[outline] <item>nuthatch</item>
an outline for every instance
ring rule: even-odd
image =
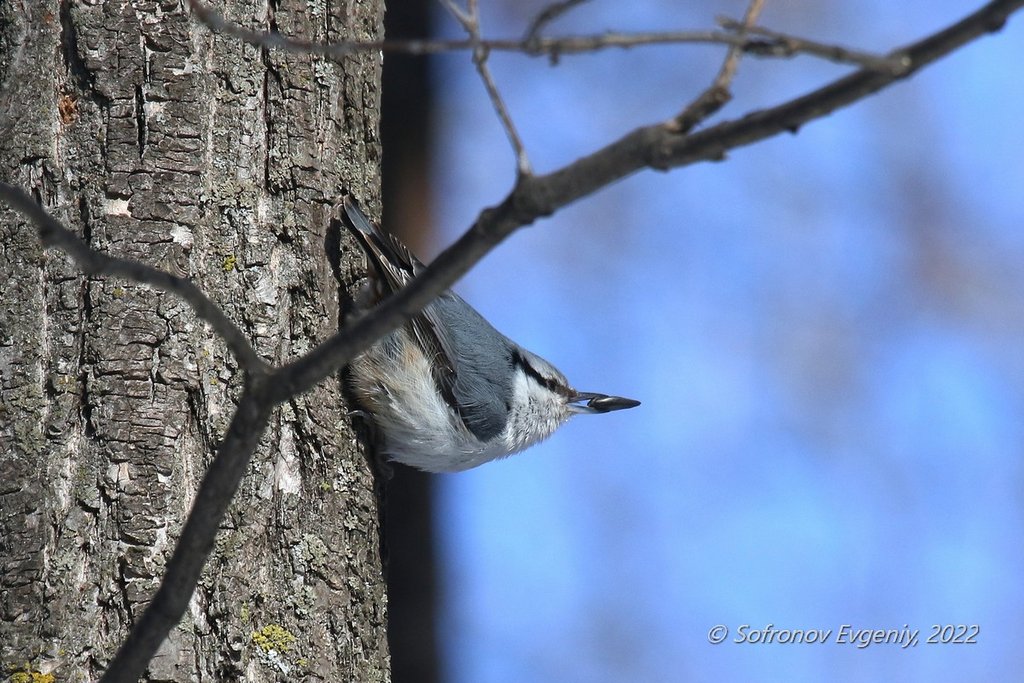
[[[581,413],[602,413],[639,406],[639,401],[597,393],[577,392],[554,366],[501,334],[459,296],[447,290],[406,324],[381,339],[350,363],[350,380],[357,401],[374,421],[382,454],[391,459],[430,472],[455,472],[519,452],[549,436],[573,415]],[[424,266],[404,245],[372,224],[354,201],[345,201],[346,225],[360,242],[371,265],[375,300],[404,287]]]

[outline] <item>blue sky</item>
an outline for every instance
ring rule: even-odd
[[[642,408],[576,419],[545,443],[511,459],[439,479],[446,678],[453,682],[1011,680],[1024,666],[1016,635],[1024,630],[1023,455],[1024,442],[1024,163],[1024,95],[1017,66],[1024,63],[1024,17],[1016,16],[1001,33],[980,41],[877,96],[782,137],[732,152],[726,162],[637,174],[511,237],[455,288],[505,333],[559,366],[579,388],[636,397]],[[524,57],[495,55],[492,67],[539,173],[559,167],[637,126],[669,118],[712,79],[722,54],[716,48],[673,46],[564,58],[558,67]],[[435,156],[436,218],[449,242],[512,186],[514,160],[477,77],[463,55],[438,61],[441,99]],[[883,52],[941,27],[978,7],[980,2],[768,2],[762,24],[799,35]],[[742,15],[742,2],[592,1],[555,24],[550,33],[707,27],[717,14]],[[750,645],[731,642],[740,625],[794,629],[919,628],[923,642],[934,624],[978,624],[976,645],[839,645]],[[725,119],[807,91],[847,70],[809,57],[743,61]],[[519,35],[535,5],[482,2],[488,35]],[[719,623],[731,630],[725,644],[710,645],[706,633]]]

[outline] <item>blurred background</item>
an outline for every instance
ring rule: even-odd
[[[512,236],[455,288],[498,328],[560,367],[578,388],[638,398],[644,405],[631,411],[575,419],[548,441],[518,456],[457,475],[419,476],[401,468],[389,495],[394,681],[465,683],[661,681],[926,681],[1013,680],[1024,667],[1024,480],[1024,162],[1024,16],[1017,15],[1000,34],[981,39],[902,83],[791,134],[731,152],[727,160],[661,173],[642,172]],[[512,152],[467,54],[425,60],[386,60],[386,220],[428,260],[507,194],[515,177]],[[494,54],[491,66],[538,173],[554,170],[641,125],[670,118],[711,82],[721,63],[723,48],[675,46],[563,57],[555,68],[542,58]],[[768,0],[760,24],[795,35],[880,52],[916,40],[979,8],[980,0],[935,0],[928,2]],[[716,15],[743,16],[741,1],[592,0],[550,25],[547,34],[711,28]],[[734,100],[713,122],[783,102],[850,71],[812,57],[765,61],[747,57],[733,85]],[[814,644],[735,644],[737,628],[758,629],[920,629],[919,646]],[[461,35],[436,3],[395,3],[388,18],[390,35]],[[481,0],[483,33],[493,37],[520,37],[543,0]],[[978,624],[977,645],[925,644],[934,624]],[[709,645],[707,632],[718,623],[730,629],[725,644]]]

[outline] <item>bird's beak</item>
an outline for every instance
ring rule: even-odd
[[[605,413],[639,406],[641,402],[631,399],[597,393],[583,392],[578,392],[570,398],[569,406],[572,411],[578,413]]]

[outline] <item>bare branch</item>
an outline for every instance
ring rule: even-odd
[[[646,167],[663,170],[705,160],[721,160],[728,150],[747,145],[782,132],[795,132],[804,124],[860,100],[913,73],[980,36],[999,30],[1010,15],[1024,5],[1024,0],[995,0],[958,22],[917,42],[894,51],[891,56],[907,63],[906,70],[898,75],[871,69],[862,69],[803,96],[774,107],[751,113],[737,120],[727,121],[690,135],[681,135],[667,124],[657,124],[637,129],[598,151],[548,175],[536,177],[527,187],[517,188],[506,201],[515,200],[518,205],[532,207],[526,219],[533,220],[634,172]]]
[[[733,45],[728,50],[719,73],[713,85],[728,90],[736,73],[743,51],[742,47]],[[737,24],[734,29],[740,37],[745,38],[750,29],[756,22],[763,8],[764,0],[751,0],[743,20]]]
[[[518,177],[532,175],[532,170],[528,155],[487,63],[489,50],[481,44],[479,14],[476,0],[468,0],[468,11],[462,11],[453,0],[441,0],[442,3],[464,28],[474,45],[473,54],[473,61],[487,92],[493,107],[500,120],[515,154]]]
[[[529,25],[522,41],[528,45],[536,43],[540,37],[540,33],[546,25],[553,21],[575,7],[587,1],[588,0],[561,0],[546,7],[537,14]]]
[[[242,331],[228,318],[222,310],[188,279],[176,276],[136,261],[109,256],[93,250],[74,234],[46,212],[31,196],[16,186],[0,182],[0,197],[35,224],[41,241],[44,245],[59,248],[70,256],[87,275],[113,275],[175,294],[187,302],[199,318],[207,323],[223,338],[245,373],[265,373],[269,366],[257,354]]]
[[[465,11],[453,0],[438,0],[453,16],[465,29],[468,25],[477,24],[476,6],[474,0],[469,0],[469,5]]]
[[[293,53],[339,59],[352,54],[368,52],[387,52],[423,55],[457,51],[473,50],[475,46],[472,40],[406,40],[346,41],[327,44],[286,37],[275,31],[260,31],[248,29],[228,20],[199,0],[186,0],[195,17],[211,31],[236,38],[246,43],[269,50],[277,49]],[[531,41],[508,39],[481,39],[480,45],[490,51],[521,52],[528,54],[567,54],[588,52],[613,47],[623,48],[677,43],[718,44],[733,45],[741,42],[734,34],[718,31],[681,31],[677,32],[656,32],[632,34],[614,33],[586,36],[572,36],[555,39],[542,38]]]
[[[686,136],[669,131],[663,123],[640,128],[596,152],[550,174],[522,179],[499,206],[484,210],[471,228],[422,272],[411,285],[385,300],[369,315],[276,373],[275,382],[279,396],[305,392],[323,377],[339,370],[355,353],[406,320],[452,284],[514,230],[645,167],[667,169],[706,160],[721,160],[727,151],[786,131],[795,132],[800,126],[850,104],[893,83],[899,77],[866,68],[798,99]],[[948,28],[893,53],[908,62],[906,76],[981,36],[1000,29],[1009,15],[1024,5],[1024,0],[997,0]]]
[[[804,52],[834,60],[836,54],[847,56],[860,53],[785,36],[775,40],[740,35],[730,31],[675,31],[630,33],[608,32],[602,34],[514,39],[498,39],[480,38],[479,46],[490,52],[516,52],[533,56],[546,55],[552,58],[568,54],[580,54],[611,48],[627,49],[637,47],[679,44],[708,44],[740,47],[745,53],[759,57],[790,57]],[[455,40],[414,40],[344,41],[327,44],[286,37],[275,31],[259,31],[248,29],[226,19],[199,0],[188,0],[188,4],[196,18],[210,30],[267,50],[277,50],[338,60],[355,53],[382,52],[423,55],[476,49],[477,45],[471,39]],[[883,57],[871,56],[869,61],[881,68],[895,68]],[[841,61],[867,65],[864,59],[842,59]]]
[[[87,275],[114,275],[175,294],[190,304],[198,316],[207,322],[231,347],[246,373],[246,385],[226,435],[198,490],[187,520],[157,592],[121,647],[102,679],[103,683],[137,681],[167,634],[183,615],[214,542],[220,523],[264,431],[274,403],[268,394],[268,366],[255,352],[240,330],[191,282],[137,262],[108,256],[92,249],[49,214],[29,195],[17,187],[0,182],[0,197],[35,224],[42,244],[65,251]]]
[[[0,182],[0,197],[35,224],[41,241],[45,246],[58,248],[70,256],[86,275],[113,275],[178,295],[227,342],[246,374],[247,384],[223,442],[205,475],[156,595],[119,649],[102,679],[103,683],[133,683],[141,677],[155,652],[184,613],[214,542],[221,520],[232,499],[249,461],[265,429],[269,415],[275,404],[266,395],[268,365],[256,353],[243,334],[208,297],[190,281],[134,261],[112,257],[93,250],[47,212],[29,195],[17,187]]]
[[[728,50],[718,74],[711,85],[689,104],[671,121],[667,124],[675,133],[686,133],[718,111],[732,99],[730,88],[743,52],[741,47],[733,45]],[[742,23],[735,29],[739,37],[746,38],[746,31],[755,23],[763,8],[763,0],[751,0]]]
[[[758,26],[746,24],[727,17],[720,17],[716,20],[723,28],[733,31],[746,38],[746,34],[758,35],[769,39],[762,42],[747,42],[742,48],[745,53],[752,55],[767,55],[779,57],[788,57],[800,53],[814,55],[833,62],[857,65],[867,68],[882,71],[891,71],[897,76],[910,66],[904,59],[876,55],[840,46],[821,43],[789,35]]]
[[[371,313],[274,374],[275,400],[307,391],[324,377],[339,371],[358,352],[405,321],[457,281],[487,253],[518,228],[528,224],[643,168],[665,170],[698,162],[723,160],[726,152],[784,132],[796,132],[800,126],[860,100],[913,73],[979,37],[1000,30],[1009,16],[1024,4],[1024,0],[996,0],[949,27],[892,53],[895,59],[906,60],[908,67],[901,75],[866,68],[794,100],[686,136],[662,123],[636,129],[613,143],[548,175],[522,177],[500,205],[485,209],[470,229],[431,263],[410,285],[385,300]]]
[[[485,48],[481,48],[474,52],[474,62],[487,91],[493,107],[498,115],[511,145],[512,145],[516,159],[517,175],[522,176],[532,175],[532,167],[524,145],[512,120],[509,112],[494,81],[487,63],[487,52]]]

